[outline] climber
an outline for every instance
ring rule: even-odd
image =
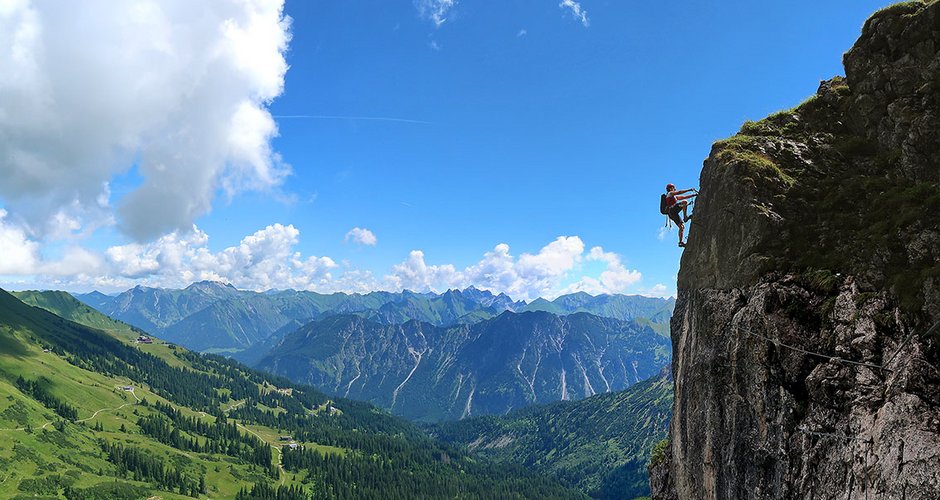
[[[683,242],[684,230],[684,223],[692,218],[688,213],[688,202],[683,200],[692,199],[699,194],[696,189],[677,190],[674,184],[670,183],[666,185],[666,193],[662,195],[661,206],[665,203],[665,212],[671,220],[675,222],[679,229],[678,242],[678,247],[684,247],[685,243]],[[683,196],[683,194],[693,192],[694,194]],[[682,217],[678,216],[681,211]]]

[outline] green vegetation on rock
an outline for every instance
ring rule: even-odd
[[[929,252],[908,252],[909,245],[918,245],[919,232],[932,226],[927,215],[940,211],[940,191],[935,182],[913,179],[905,175],[904,156],[900,150],[885,145],[852,127],[852,110],[856,97],[845,78],[837,77],[822,84],[817,95],[792,109],[779,112],[757,122],[746,121],[738,134],[715,143],[709,162],[731,171],[741,187],[741,198],[753,197],[753,202],[735,209],[740,217],[747,217],[746,210],[752,210],[781,220],[775,235],[765,237],[753,250],[765,264],[758,271],[812,272],[818,270],[859,276],[865,287],[890,290],[910,313],[923,307],[923,286],[926,281],[940,275],[940,262],[933,262]],[[910,9],[922,2],[911,2],[890,8]]]
[[[656,466],[660,464],[665,458],[667,449],[670,445],[669,439],[663,439],[657,443],[653,448],[650,455],[649,467],[651,468]]]

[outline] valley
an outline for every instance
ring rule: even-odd
[[[231,373],[230,383],[249,376],[259,391],[238,382],[251,397],[223,390],[216,403],[200,406],[180,405],[132,375],[97,383],[112,394],[98,406],[85,404],[78,418],[57,425],[89,426],[98,439],[159,451],[169,460],[187,462],[192,486],[197,478],[218,495],[250,494],[251,488],[294,488],[310,493],[318,483],[309,475],[289,467],[325,467],[329,457],[344,457],[343,474],[367,464],[355,465],[355,447],[322,432],[307,434],[285,415],[296,414],[318,419],[346,416],[350,405],[368,409],[368,402],[416,422],[457,421],[424,431],[415,429],[411,438],[434,444],[425,431],[451,444],[440,444],[446,457],[479,456],[495,466],[533,468],[557,488],[574,487],[601,499],[623,491],[644,494],[646,454],[663,433],[663,419],[616,439],[618,452],[611,454],[592,452],[589,434],[560,448],[555,460],[536,465],[517,448],[527,442],[543,442],[558,430],[538,423],[516,441],[515,452],[493,453],[453,437],[466,432],[441,433],[441,429],[478,428],[478,415],[505,415],[508,423],[524,414],[527,422],[545,405],[550,415],[564,408],[591,408],[622,424],[649,420],[636,411],[658,411],[670,395],[657,385],[656,405],[618,402],[635,392],[649,394],[647,379],[655,379],[669,361],[669,341],[662,334],[673,301],[641,297],[572,295],[525,304],[475,289],[434,294],[380,292],[359,296],[309,294],[289,291],[259,294],[205,281],[180,290],[136,288],[115,296],[79,294],[84,303],[64,292],[15,292],[15,296],[28,304],[105,333],[125,346],[156,356],[169,368],[206,374]],[[186,335],[176,335],[183,343],[169,342],[130,322],[170,331],[205,331],[210,338],[227,325],[242,324],[240,332],[278,329],[263,340],[255,340],[242,354],[253,352],[255,366],[274,375],[264,375],[212,354],[200,356],[188,350]],[[202,421],[221,422],[259,453],[254,464],[210,446]],[[209,475],[209,464],[219,452],[237,466]],[[297,405],[297,382],[324,390],[312,399],[305,395]],[[99,485],[64,480],[68,487],[87,495]],[[42,433],[59,420],[48,418],[28,424]],[[586,467],[599,472],[579,480],[577,470]],[[119,320],[98,312],[92,305],[110,310]],[[112,441],[126,432],[139,438]],[[296,318],[310,314],[320,318],[307,321]],[[10,428],[26,434],[26,424]],[[615,486],[608,474],[623,478]],[[264,310],[258,304],[280,304]]]

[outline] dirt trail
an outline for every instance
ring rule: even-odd
[[[116,411],[124,408],[128,406],[139,404],[141,400],[136,394],[134,389],[123,392],[129,392],[135,398],[136,402],[123,404],[115,408],[109,408],[107,407],[99,409],[90,416],[83,419],[78,419],[73,422],[78,423],[85,422],[96,417],[101,413],[107,411]],[[19,427],[21,428],[0,429],[0,432],[5,431],[26,431],[27,427]],[[51,420],[41,425],[38,429],[44,429],[53,423]]]

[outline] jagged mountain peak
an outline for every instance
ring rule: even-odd
[[[193,282],[183,290],[207,290],[205,289],[214,290],[238,290],[230,283],[221,281],[209,280],[205,280],[197,282]]]
[[[414,319],[438,326],[471,324],[491,318],[505,311],[521,311],[534,309],[504,293],[497,294],[474,287],[463,289],[452,288],[441,293],[405,291],[397,292],[378,291],[362,294],[333,293],[327,294],[306,291],[282,290],[263,293],[236,289],[232,284],[215,281],[193,282],[184,289],[171,289],[136,287],[114,297],[75,294],[76,298],[114,318],[162,336],[168,340],[196,350],[239,350],[268,349],[293,328],[328,315],[353,313],[383,324],[401,324]],[[567,308],[551,305],[543,308],[557,314],[587,312],[629,321],[640,316],[661,324],[670,312],[662,303],[628,296],[615,296],[616,300],[609,299],[588,301],[583,306]],[[255,361],[263,352],[238,354],[239,359]]]

